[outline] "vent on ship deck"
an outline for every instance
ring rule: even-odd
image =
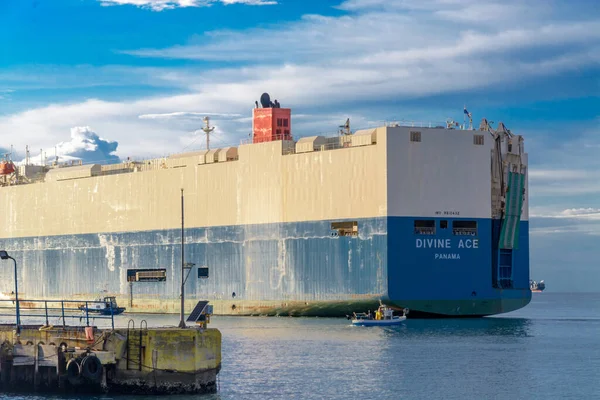
[[[410,141],[413,142],[421,142],[421,132],[419,131],[410,131]]]
[[[415,220],[414,223],[414,233],[420,235],[435,235],[435,221],[433,220]]]
[[[473,139],[474,143],[474,145],[484,145],[484,135],[474,135]]]
[[[358,225],[357,221],[343,221],[339,222],[332,222],[331,224],[332,236],[358,236]]]
[[[166,281],[166,269],[128,269],[127,272],[127,282],[157,282]]]
[[[452,224],[453,234],[460,236],[477,236],[477,221],[453,221]]]

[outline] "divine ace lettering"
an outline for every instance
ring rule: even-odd
[[[449,249],[454,248],[453,244],[451,239],[424,239],[416,238],[416,248],[422,248],[445,249]],[[460,239],[456,245],[456,248],[474,249],[478,249],[479,245],[479,239]]]

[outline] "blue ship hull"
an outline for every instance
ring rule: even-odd
[[[413,217],[383,217],[356,220],[359,228],[357,237],[332,235],[331,221],[322,221],[200,228],[185,228],[185,261],[209,268],[209,279],[201,279],[193,270],[186,284],[186,299],[190,300],[189,308],[199,299],[207,299],[215,304],[215,314],[248,315],[262,314],[344,316],[348,313],[375,310],[380,300],[394,307],[410,309],[410,317],[421,316],[475,317],[511,311],[527,305],[532,297],[529,289],[528,222],[520,221],[519,248],[512,251],[509,278],[505,266],[499,267],[495,222],[490,219],[477,219],[477,234],[473,236],[456,236],[451,229],[437,229],[435,235],[420,235],[415,233]],[[114,295],[132,311],[178,312],[180,265],[180,230],[157,231],[57,236],[0,240],[0,247],[10,251],[19,264],[19,283],[23,296],[47,298],[87,298],[103,293]],[[128,283],[127,269],[166,268],[166,281]],[[0,276],[7,282],[12,281],[12,269],[1,269]],[[443,220],[453,219],[436,218],[436,227]]]

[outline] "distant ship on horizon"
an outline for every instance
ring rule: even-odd
[[[533,280],[531,280],[530,283],[530,288],[532,292],[535,292],[540,293],[545,290],[545,285],[544,280],[541,280],[539,283]]]

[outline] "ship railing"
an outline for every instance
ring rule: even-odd
[[[297,152],[295,146],[288,147],[283,149],[283,155],[315,152],[335,150],[338,149],[351,147],[351,142],[349,141],[342,142],[342,138],[338,141],[330,141],[322,144],[314,145],[311,151],[303,151]],[[337,139],[341,137],[339,137],[328,138],[331,139]]]
[[[269,137],[257,137],[253,138],[251,137],[240,140],[240,144],[244,145],[245,144],[261,143],[279,141],[284,140],[288,140],[292,141],[295,139],[290,135],[292,134],[276,134]]]
[[[96,320],[109,320],[112,328],[114,331],[114,311],[112,306],[109,308],[110,312],[108,315],[95,314],[90,317],[90,307],[95,304],[107,305],[105,301],[49,300],[42,300],[18,299],[19,313],[17,317],[19,326],[23,325],[21,317],[36,319],[45,319],[45,326],[50,326],[50,321],[56,319],[62,322],[63,328],[67,327],[66,322],[67,318],[74,319],[85,320],[86,326],[90,327],[90,318],[93,322]],[[15,313],[5,313],[5,310],[16,310],[16,304],[14,299],[0,299],[0,318],[7,317],[15,317]]]
[[[408,127],[431,128],[442,128],[446,127],[447,123],[428,121],[418,121],[398,120],[386,121],[383,121],[383,126],[390,127]]]
[[[314,145],[312,149],[310,150],[297,151],[295,144],[284,146],[282,150],[282,155],[287,155],[301,153],[306,153],[333,150],[352,147],[350,137],[346,139],[342,136],[334,136],[330,137],[326,137],[327,141],[324,143]],[[278,141],[281,139],[266,140],[262,140],[255,142],[252,141],[252,139],[245,139],[240,143],[243,144],[261,143]]]

